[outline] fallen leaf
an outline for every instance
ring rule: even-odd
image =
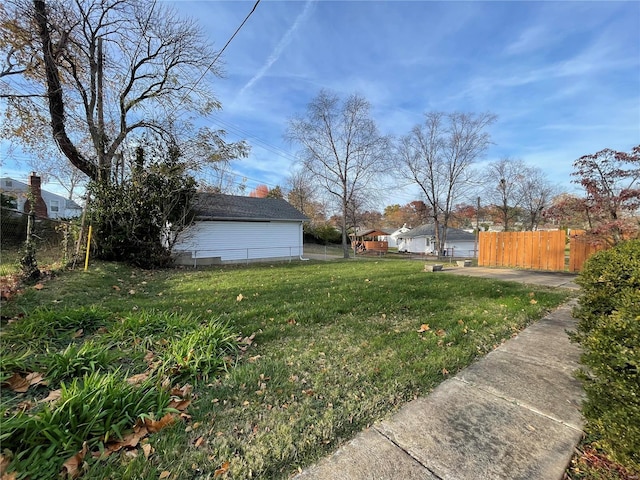
[[[190,399],[184,399],[178,400],[174,399],[169,402],[168,407],[169,408],[173,408],[179,411],[184,411],[190,405],[191,401]]]
[[[11,461],[10,457],[8,455],[0,454],[0,475],[4,477],[7,468]]]
[[[159,476],[159,479],[165,479],[170,477],[171,476],[171,472],[164,470],[166,471],[161,472]]]
[[[68,478],[74,479],[79,477],[81,473],[81,468],[83,464],[87,451],[88,451],[87,442],[84,442],[82,450],[70,458],[65,461],[62,466],[62,470],[61,474],[66,476]]]
[[[435,332],[437,336],[445,336],[446,334],[445,330],[441,329],[439,329]]]
[[[536,304],[538,303],[537,300],[533,299],[531,299],[530,302],[532,304]]]
[[[30,385],[29,381],[18,373],[14,373],[11,377],[4,382],[8,387],[11,390],[18,393],[23,393],[27,391]]]
[[[120,291],[121,289],[118,285],[114,285],[113,284],[112,289],[116,291]]]
[[[221,466],[221,467],[215,470],[214,475],[215,476],[221,476],[225,474],[228,470],[230,466],[230,462],[224,462]]]
[[[445,368],[442,369],[442,374],[445,375],[449,374],[449,371]]]
[[[35,406],[34,402],[30,400],[24,400],[26,401],[19,402],[15,407],[23,412],[25,412],[29,410]]]
[[[39,284],[36,284],[33,288],[37,290],[42,290],[44,287],[45,286],[41,283],[37,283]]]
[[[422,324],[419,330],[417,331],[420,333],[422,333],[426,331],[430,330],[430,326],[427,324]]]
[[[203,436],[199,436],[194,443],[195,448],[196,447],[200,447],[203,444],[204,440],[204,438]]]
[[[133,295],[137,292],[133,289],[130,289],[128,293],[131,295]]]
[[[53,402],[58,400],[61,396],[61,391],[59,388],[58,390],[54,390],[49,392],[48,396],[43,399],[39,401],[40,403],[45,402]]]
[[[182,387],[176,387],[172,388],[171,392],[171,395],[185,398],[189,396],[193,390],[193,386],[187,383]]]
[[[112,453],[117,452],[124,448],[133,448],[137,447],[139,443],[143,438],[147,436],[149,432],[146,427],[144,427],[137,425],[134,429],[134,431],[128,434],[123,436],[122,440],[120,440],[109,442],[105,445],[105,455],[108,456]]]
[[[166,415],[159,420],[153,420],[145,417],[144,423],[150,433],[154,433],[172,424],[176,421],[176,415],[171,413],[167,413]]]
[[[83,333],[83,329],[78,329],[72,336],[72,338],[75,339],[82,337],[84,332]]]
[[[236,299],[238,302],[242,301],[244,297],[243,296],[242,294],[239,294]]]
[[[295,319],[291,318],[292,319],[289,319],[287,323],[291,325],[295,325],[297,323]]]
[[[151,454],[152,454],[154,450],[150,443],[144,443],[146,444],[142,445],[142,449],[146,460],[147,459],[148,459]]]
[[[148,379],[150,375],[150,371],[147,371],[142,373],[134,375],[126,379],[127,383],[131,385],[137,385],[141,383],[142,383]]]

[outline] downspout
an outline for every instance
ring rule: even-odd
[[[299,260],[303,261],[307,261],[310,259],[308,258],[303,258],[302,254],[303,252],[304,241],[303,226],[303,222],[300,222],[299,227],[299,236],[301,248],[301,252],[299,255]]]

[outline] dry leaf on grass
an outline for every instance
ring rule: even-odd
[[[61,396],[61,391],[59,388],[58,390],[54,390],[49,392],[48,396],[43,399],[39,401],[40,403],[45,402],[53,402],[58,400]]]
[[[142,449],[146,460],[147,460],[154,451],[153,447],[148,443],[146,443],[142,445]]]
[[[168,403],[168,408],[173,408],[177,410],[182,412],[183,411],[190,405],[191,401],[190,399],[173,399]]]
[[[78,329],[72,336],[72,338],[75,339],[82,337],[84,333],[83,330],[84,329]]]
[[[88,451],[87,442],[83,442],[83,449],[72,457],[68,459],[63,463],[62,468],[61,474],[67,478],[73,479],[77,478],[81,475],[84,459]]]
[[[215,476],[221,476],[225,474],[229,469],[230,465],[230,462],[224,462],[221,466],[221,467],[215,470],[214,475]]]
[[[144,382],[145,381],[149,378],[151,371],[147,371],[142,373],[134,375],[126,379],[127,383],[131,385],[137,385]]]
[[[171,413],[167,413],[166,415],[159,420],[154,420],[147,418],[144,419],[144,424],[147,428],[150,433],[155,433],[168,426],[172,424],[176,421],[177,417],[176,415]]]
[[[44,287],[45,286],[41,283],[37,283],[33,288],[37,290],[42,290]]]
[[[202,435],[195,440],[194,445],[195,447],[199,447],[203,444],[204,440],[204,438]]]
[[[418,333],[422,333],[426,331],[430,330],[430,328],[429,324],[422,324],[419,330],[418,329]]]
[[[0,475],[4,476],[5,473],[7,468],[11,461],[8,455],[0,454]]]
[[[30,386],[39,385],[46,385],[47,383],[44,379],[42,374],[35,372],[31,372],[26,377],[22,377],[19,373],[15,373],[8,379],[3,383],[11,390],[17,393],[24,393],[28,390]]]
[[[112,289],[116,291],[120,291],[121,289],[118,285],[114,285],[113,284]]]
[[[245,297],[241,294],[239,294],[236,299],[239,302],[243,300],[244,298]]]
[[[170,477],[171,476],[171,472],[164,470],[166,471],[162,471],[159,476],[159,479],[165,479]]]

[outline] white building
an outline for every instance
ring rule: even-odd
[[[41,178],[33,172],[29,175],[29,184],[7,177],[0,178],[0,192],[7,196],[13,197],[16,202],[16,210],[27,213],[30,208],[28,204],[28,193],[32,189],[36,200],[36,215],[40,217],[56,219],[63,218],[74,218],[82,215],[82,207],[75,202],[60,195],[41,189]],[[38,195],[42,199],[43,203],[37,201]]]
[[[178,264],[197,266],[229,262],[257,261],[271,259],[283,259],[300,258],[303,254],[303,223],[309,219],[283,199],[273,198],[259,198],[216,194],[198,193],[195,198],[193,209],[195,214],[194,223],[180,234],[172,250]]]
[[[398,247],[398,236],[411,230],[404,224],[403,226],[388,235],[380,236],[378,239],[381,241],[385,241],[388,243],[388,247],[393,248]]]
[[[435,229],[433,224],[426,224],[398,235],[398,251],[402,252],[417,253],[431,255],[436,254],[435,235]],[[444,245],[445,252],[441,252],[441,254],[459,257],[475,257],[475,245],[476,239],[474,234],[458,229],[448,228],[446,241]]]

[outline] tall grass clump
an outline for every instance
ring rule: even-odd
[[[158,389],[149,383],[138,386],[131,385],[115,374],[94,373],[80,378],[76,378],[68,385],[62,384],[60,400],[52,404],[45,404],[36,412],[20,412],[9,415],[5,412],[0,438],[3,451],[11,451],[12,459],[7,471],[17,471],[20,478],[41,479],[57,478],[64,461],[79,452],[86,441],[89,450],[102,448],[110,439],[120,439],[139,419],[148,416],[160,418],[166,413],[170,398],[169,391]]]
[[[186,333],[173,340],[167,345],[167,349],[161,354],[162,362],[161,371],[175,379],[187,379],[191,382],[206,381],[225,369],[229,355],[237,350],[236,336],[229,325],[218,320],[214,320],[197,329]]]
[[[25,344],[34,347],[43,347],[54,341],[60,343],[66,343],[74,336],[81,334],[85,336],[96,331],[107,324],[113,314],[94,307],[75,307],[59,310],[44,308],[38,308],[11,325],[8,330],[11,341]]]
[[[103,345],[98,344],[90,339],[80,345],[74,344],[68,345],[64,350],[50,353],[44,357],[45,370],[47,379],[51,384],[56,385],[63,381],[68,381],[80,377],[102,371],[107,371],[113,366],[117,356]]]
[[[640,240],[632,240],[619,245],[609,250],[599,252],[588,260],[578,280],[582,288],[579,304],[574,313],[579,322],[573,337],[583,348],[582,362],[585,367],[579,374],[587,395],[583,410],[587,423],[587,434],[596,439],[595,444],[614,460],[621,463],[632,472],[640,473],[640,264]]]

